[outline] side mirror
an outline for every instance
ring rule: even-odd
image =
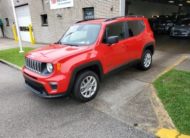
[[[117,36],[111,36],[107,38],[106,43],[110,45],[114,44],[119,42],[119,37]]]

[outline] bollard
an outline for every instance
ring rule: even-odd
[[[15,41],[18,42],[18,37],[15,24],[13,24],[12,27],[13,36]]]
[[[29,28],[30,40],[32,44],[35,44],[35,39],[33,33],[32,25],[29,25]]]

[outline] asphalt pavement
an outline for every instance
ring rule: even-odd
[[[50,99],[43,99],[33,94],[25,87],[23,78],[21,72],[0,63],[0,133],[0,137],[4,138],[11,137],[46,137],[85,138],[137,138],[145,138],[154,137],[152,134],[161,126],[166,126],[159,123],[158,115],[156,115],[155,109],[152,105],[152,100],[151,96],[152,92],[149,86],[154,80],[156,76],[169,66],[173,65],[183,54],[190,54],[189,40],[180,40],[172,39],[166,36],[159,36],[157,39],[157,49],[153,59],[153,65],[151,69],[145,72],[136,69],[131,67],[102,81],[101,88],[97,96],[93,101],[83,104],[77,102],[70,98]],[[1,39],[0,50],[16,47],[15,42],[7,39]],[[184,63],[177,67],[184,70],[189,70],[189,60],[182,62]]]
[[[0,137],[5,138],[12,137],[16,138],[21,137],[29,138],[30,137],[61,138],[151,138],[155,137],[151,134],[137,129],[110,116],[109,115],[97,110],[91,106],[87,104],[82,104],[75,101],[70,98],[50,99],[43,99],[29,92],[29,90],[25,87],[23,78],[21,72],[1,63],[0,64],[0,125]]]

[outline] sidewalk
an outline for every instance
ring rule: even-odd
[[[10,49],[11,48],[15,48],[19,47],[18,42],[14,41],[13,39],[1,38],[0,39],[0,50]],[[41,47],[46,44],[32,44],[28,42],[23,42],[23,47],[29,47],[36,48]]]
[[[175,68],[175,69],[185,71],[190,71],[190,57],[187,59]]]

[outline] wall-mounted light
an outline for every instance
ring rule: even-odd
[[[190,4],[190,0],[187,0],[186,3]]]
[[[110,11],[113,11],[114,7],[112,6],[110,9]]]
[[[58,19],[59,18],[62,18],[62,15],[61,14],[57,14]]]
[[[180,4],[177,5],[181,7],[184,5],[180,3]]]
[[[169,0],[171,1],[167,1],[172,4],[176,2],[172,0]]]

